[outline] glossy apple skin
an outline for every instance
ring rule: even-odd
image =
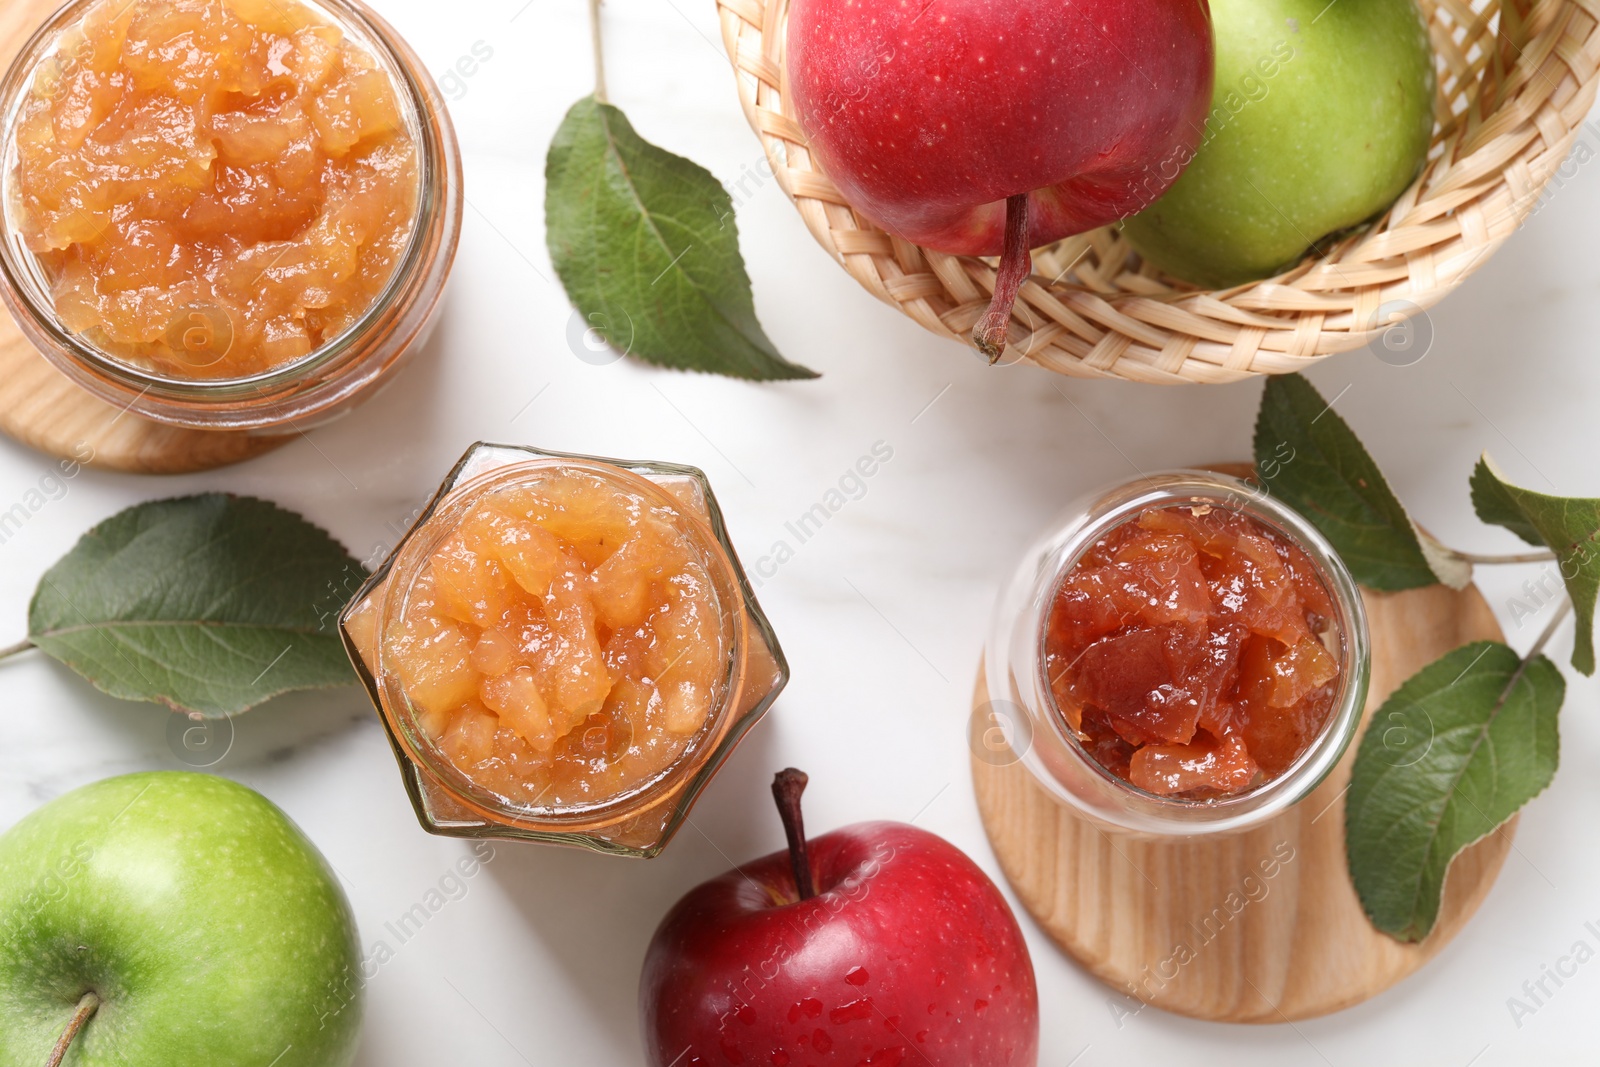
[[[933,834],[900,823],[878,822],[850,826],[810,841],[811,860],[818,896],[798,902],[787,851],[766,856],[696,887],[665,917],[648,950],[639,992],[650,1067],[831,1067],[896,1067],[1034,1067],[1038,1057],[1039,1014],[1034,972],[1021,931],[998,889],[964,853]]]
[[[1216,0],[1217,73],[1210,127],[1192,165],[1163,199],[1127,223],[1125,234],[1141,255],[1165,271],[1201,286],[1223,288],[1268,277],[1294,265],[1325,235],[1354,226],[1386,210],[1414,180],[1426,161],[1434,125],[1435,59],[1427,25],[1413,0],[1344,0],[1330,8],[1325,0]]]
[[[788,21],[787,66],[796,113],[823,168],[853,206],[890,231],[922,245],[950,253],[991,255],[1001,252],[1006,197],[1030,193],[1030,246],[1035,247],[1127,217],[1154,202],[1177,178],[1201,137],[1212,91],[1213,45],[1207,0],[792,0]]]
[[[41,1067],[85,991],[97,991],[103,1003],[78,1036],[64,1062],[72,1067],[345,1067],[355,1056],[364,1000],[355,922],[348,902],[327,862],[285,814],[255,791],[217,776],[154,771],[103,780],[62,796],[33,812],[0,838],[0,1067]]]

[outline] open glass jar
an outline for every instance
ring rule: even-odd
[[[415,524],[340,615],[341,634],[391,739],[411,801],[425,830],[443,835],[527,839],[648,858],[664,847],[731,750],[771,704],[788,679],[787,663],[737,560],[707,478],[696,468],[663,463],[618,461],[480,442],[462,458]]]
[[[984,660],[984,677],[973,719],[973,749],[978,758],[996,764],[1022,763],[1051,796],[1104,828],[1145,835],[1184,836],[1233,832],[1260,824],[1307,796],[1337,764],[1359,727],[1369,680],[1369,641],[1365,613],[1358,589],[1331,546],[1305,518],[1250,484],[1224,474],[1184,470],[1159,473],[1085,497],[1067,509],[1052,531],[1030,549],[999,599]],[[1153,736],[1198,692],[1232,732],[1240,714],[1220,687],[1241,684],[1238,645],[1232,647],[1231,674],[1210,691],[1167,684],[1150,687],[1151,663],[1128,662],[1139,653],[1169,663],[1181,655],[1148,635],[1162,628],[1126,623],[1128,589],[1136,607],[1178,616],[1185,593],[1175,577],[1147,602],[1150,590],[1111,581],[1100,587],[1069,579],[1089,556],[1097,564],[1141,556],[1145,567],[1168,545],[1177,546],[1159,567],[1194,566],[1199,553],[1166,535],[1177,529],[1205,539],[1207,528],[1251,532],[1253,546],[1285,546],[1267,558],[1293,556],[1304,590],[1316,598],[1314,658],[1320,673],[1295,689],[1287,646],[1276,668],[1293,700],[1317,687],[1321,724],[1268,774],[1241,755],[1245,773],[1237,788],[1207,793],[1153,791],[1135,784],[1128,752],[1148,743],[1154,764],[1182,770],[1180,755],[1194,750]],[[1067,595],[1091,622],[1083,631],[1100,646],[1071,647],[1068,660],[1052,644],[1073,620],[1051,614]],[[1135,711],[1108,713],[1076,703],[1085,689],[1102,704],[1137,696]],[[1218,602],[1239,596],[1241,588],[1230,577],[1210,586]],[[1090,668],[1109,671],[1066,698],[1062,695]],[[1191,710],[1187,730],[1219,751],[1224,746],[1196,726]],[[1215,772],[1219,761],[1209,755],[1193,764]],[[1190,662],[1206,667],[1213,646],[1198,644],[1206,652]],[[1206,591],[1199,591],[1201,610],[1213,610]],[[1254,640],[1232,616],[1225,623]],[[1205,590],[1197,569],[1191,589]],[[1157,531],[1137,544],[1147,526]],[[1111,554],[1121,540],[1128,549]]]
[[[79,119],[40,112],[44,106],[67,107],[88,81],[150,94],[145,117],[169,88],[159,77],[189,77],[166,37],[197,32],[193,23],[223,8],[141,8],[141,0],[72,0],[24,45],[0,86],[0,294],[27,339],[69,379],[112,406],[161,422],[199,429],[277,432],[335,418],[372,394],[426,338],[456,253],[463,205],[460,153],[442,96],[419,58],[393,29],[359,0],[228,0],[228,18],[275,36],[262,87],[246,52],[237,90],[217,93],[229,122],[193,144],[175,132],[151,139],[130,127],[94,126],[109,101],[86,105]],[[59,214],[50,228],[39,226],[38,187],[23,177],[23,148],[77,153],[51,209]],[[118,328],[138,341],[114,340],[83,308],[161,290],[186,295],[119,313]],[[98,182],[159,180],[175,184],[173,198],[151,189],[106,192],[93,208],[71,209]],[[329,177],[346,152],[355,157],[374,127],[401,145]],[[365,206],[312,214],[311,197],[370,188]],[[277,279],[305,288],[289,310],[260,311]],[[102,56],[128,33],[129,18],[144,35],[133,59]],[[198,217],[225,236],[224,244],[185,245]],[[63,289],[61,258],[70,256],[72,268],[100,272],[91,283]],[[41,136],[39,130],[86,122],[87,144]],[[332,53],[352,76],[344,85],[314,80]],[[225,275],[218,261],[235,255],[226,265],[230,300],[218,300],[210,282]],[[211,196],[201,217],[183,206],[197,188]],[[235,359],[259,335],[271,358]],[[328,295],[358,279],[358,297],[343,305]],[[150,86],[113,64],[137,61]],[[373,219],[387,208],[393,214],[380,241]],[[381,179],[402,172],[403,199]],[[318,164],[310,161],[313,143],[330,154]],[[34,156],[32,175],[56,173]],[[202,296],[189,282],[210,271]],[[322,139],[303,140],[309,122]]]

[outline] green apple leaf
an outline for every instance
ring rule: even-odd
[[[558,129],[547,156],[545,209],[548,247],[555,269],[574,304],[617,351],[663,366],[757,380],[816,378],[815,372],[783,360],[756,318],[750,282],[739,251],[731,196],[705,168],[642,140],[621,111],[590,96],[575,103]]]
[[[1486,523],[1503,526],[1528,543],[1553,550],[1574,609],[1576,624],[1572,666],[1589,676],[1595,672],[1594,623],[1597,596],[1600,592],[1600,500],[1552,496],[1512,485],[1504,477],[1487,454],[1482,455],[1471,477],[1472,500],[1478,517]]]
[[[151,701],[207,716],[233,715],[286,691],[348,684],[356,680],[337,631],[336,615],[365,577],[365,569],[323,530],[268,501],[215,493],[140,504],[91,528],[42,578],[29,609],[29,638],[35,646],[78,672],[104,692],[123,699]]]
[[[1447,869],[1458,852],[1498,828],[1550,783],[1558,764],[1557,718],[1566,685],[1556,665],[1542,655],[1525,662],[1509,646],[1494,642],[1477,642],[1454,650],[1410,678],[1376,711],[1359,746],[1346,799],[1346,846],[1350,874],[1364,909],[1376,928],[1404,942],[1425,938],[1436,922]]]
[[[1461,589],[1470,581],[1471,568],[1417,528],[1354,432],[1302,375],[1292,374],[1267,379],[1253,437],[1257,477],[1270,492],[1307,517],[1328,539],[1359,583],[1374,590],[1395,591],[1442,583]]]

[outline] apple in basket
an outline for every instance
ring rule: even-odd
[[[974,343],[992,362],[1000,358],[1016,293],[1031,271],[1030,249],[1128,217],[1157,200],[1179,176],[1202,136],[1214,78],[1212,34],[1207,0],[793,0],[788,19],[787,62],[796,114],[822,167],[854,208],[894,234],[940,252],[1001,257],[993,301],[974,329]]]

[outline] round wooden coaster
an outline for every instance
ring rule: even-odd
[[[154,422],[103,402],[72,383],[31,346],[8,315],[0,314],[0,430],[22,443],[52,455],[98,467],[145,473],[179,473],[213,468],[257,456],[286,442],[290,437],[190,430]],[[36,30],[61,6],[60,0],[7,0],[0,4],[0,70],[4,70]]]
[[[1451,867],[1437,926],[1422,944],[1402,945],[1371,928],[1349,880],[1344,849],[1343,800],[1356,746],[1310,798],[1255,830],[1214,841],[1143,840],[1106,833],[1053,800],[1020,763],[997,767],[976,758],[972,766],[980,811],[1000,865],[1026,908],[1057,943],[1106,984],[1157,1007],[1210,1021],[1266,1023],[1306,1019],[1360,1003],[1415,971],[1455,936],[1485,898],[1511,846],[1515,820],[1463,852]],[[1372,636],[1372,675],[1367,717],[1411,674],[1464,642],[1504,639],[1491,611],[1475,586],[1461,592],[1437,586],[1393,594],[1364,592]],[[975,706],[989,699],[980,673]]]

